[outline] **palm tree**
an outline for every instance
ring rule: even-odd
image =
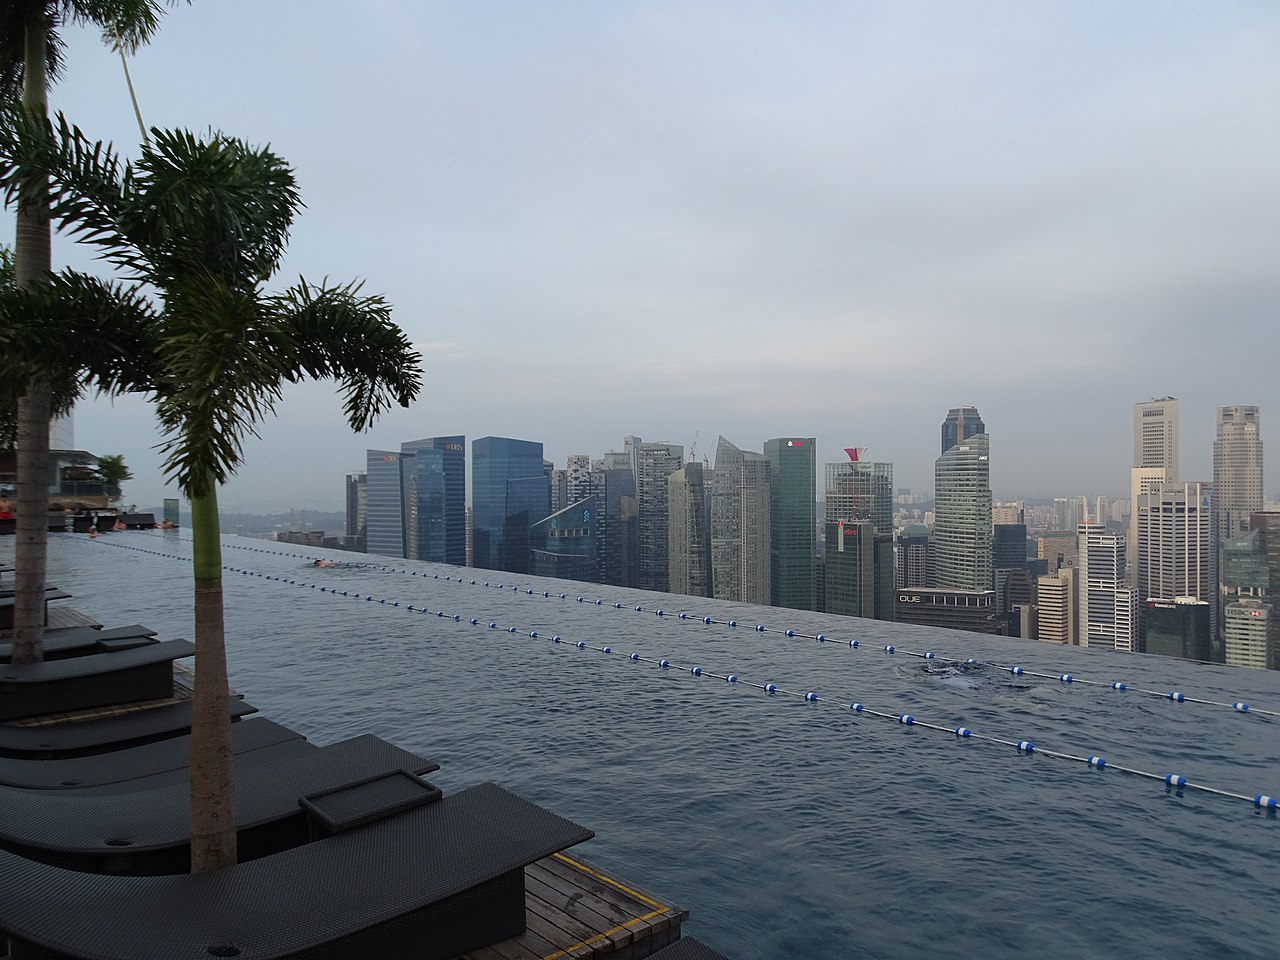
[[[262,289],[278,268],[300,200],[291,168],[272,152],[217,133],[202,140],[187,132],[155,130],[136,163],[124,163],[109,145],[91,142],[61,118],[52,126],[10,112],[0,116],[0,184],[10,202],[30,188],[20,176],[24,168],[48,172],[51,216],[74,236],[97,247],[102,258],[159,294],[148,344],[141,349],[145,370],[81,368],[87,384],[116,390],[132,375],[134,385],[154,396],[166,457],[166,471],[191,501],[195,595],[196,672],[192,736],[192,870],[199,872],[235,862],[235,836],[217,491],[241,461],[243,439],[281,398],[284,384],[310,378],[338,380],[345,398],[344,409],[353,430],[364,430],[393,402],[406,407],[421,389],[420,356],[390,317],[390,308],[380,297],[363,295],[358,284],[301,283],[275,295]],[[122,302],[126,329],[147,326],[145,317]],[[62,282],[75,289],[87,288],[88,280],[69,273]],[[105,300],[123,290],[98,287]]]
[[[60,75],[62,45],[57,28],[65,22],[97,26],[111,44],[122,51],[135,49],[156,31],[163,8],[157,0],[7,0],[0,9],[0,99],[6,104],[17,102],[30,117],[46,116],[48,81]],[[16,441],[17,478],[15,610],[12,656],[14,663],[42,660],[43,600],[46,579],[49,452],[49,422],[54,411],[53,386],[39,377],[29,380],[17,406]],[[15,281],[21,289],[42,283],[52,270],[50,226],[45,198],[39,190],[40,170],[26,171],[32,188],[18,205],[15,253]]]

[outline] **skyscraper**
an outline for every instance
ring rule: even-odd
[[[1139,564],[1138,555],[1139,544],[1138,511],[1139,498],[1149,494],[1158,486],[1176,481],[1179,469],[1179,405],[1176,398],[1166,397],[1135,404],[1133,414],[1133,460],[1131,474],[1130,509],[1127,542],[1127,562],[1131,584],[1135,584]]]
[[[534,575],[593,582],[598,571],[596,522],[598,514],[594,496],[589,496],[555,512],[532,525],[529,533],[530,551],[530,572]]]
[[[1042,641],[1070,645],[1079,645],[1078,620],[1079,614],[1077,569],[1073,567],[1063,567],[1037,580],[1037,594],[1038,639]]]
[[[773,605],[798,609],[813,610],[816,606],[815,583],[816,533],[816,438],[776,438],[765,441],[764,452],[771,465],[770,547],[771,559],[771,592]]]
[[[1249,516],[1263,509],[1263,443],[1260,437],[1260,409],[1256,406],[1221,406],[1217,410],[1217,435],[1213,444],[1214,490],[1217,539],[1219,543],[1238,537],[1249,527]]]
[[[918,524],[905,526],[898,534],[895,562],[897,571],[896,581],[897,587],[910,588],[927,588],[931,579],[930,539],[928,527]]]
[[[462,565],[466,562],[465,494],[466,482],[465,436],[430,437],[402,443],[400,452],[404,545],[405,558]]]
[[[740,449],[721,436],[717,446],[713,482],[712,529],[712,581],[714,597],[769,605],[771,590],[770,511],[771,507],[771,463],[764,455]]]
[[[400,451],[366,450],[365,511],[365,532],[367,553],[463,565],[466,561],[465,504],[465,437],[454,436],[411,441],[403,444]]]
[[[1179,406],[1177,398],[1165,397],[1135,404],[1133,418],[1134,468],[1160,468],[1168,471],[1167,479],[1176,481],[1179,468]]]
[[[400,455],[398,451],[366,450],[366,551],[371,554],[404,558],[404,524],[401,487]]]
[[[992,501],[989,470],[989,439],[984,432],[962,440],[942,454],[935,463],[935,519],[931,546],[936,587],[960,590],[985,591],[992,589]]]
[[[1126,585],[1126,542],[1124,536],[1108,532],[1102,525],[1080,524],[1078,528],[1078,635],[1080,645],[1130,652],[1138,652],[1138,598],[1135,590]]]
[[[892,534],[894,506],[893,464],[861,460],[863,451],[857,448],[845,448],[850,461],[825,464],[825,522],[867,519],[872,521],[878,534]]]
[[[543,445],[539,442],[497,437],[484,437],[472,442],[473,471],[472,560],[475,567],[524,573],[529,571],[530,527],[547,516],[549,507],[549,486],[543,463]]]
[[[348,549],[352,549],[359,552],[365,552],[367,531],[367,473],[357,472],[346,475],[345,526],[344,531]]]
[[[944,454],[963,440],[987,432],[976,406],[961,406],[950,410],[941,427],[941,453]]]
[[[702,463],[690,462],[668,476],[669,498],[669,592],[690,596],[711,597],[710,517]]]
[[[641,589],[665,591],[669,585],[668,515],[669,511],[667,477],[683,465],[683,446],[665,443],[643,442],[637,437],[626,437],[625,444],[632,457],[633,469],[636,480],[636,497],[639,539],[638,561],[639,567],[639,585]]]
[[[1211,519],[1211,485],[1206,482],[1165,483],[1138,499],[1138,569],[1136,583],[1141,601],[1158,600],[1172,601],[1181,597],[1190,597],[1210,604],[1211,622],[1215,620],[1219,589]]]
[[[826,612],[846,616],[874,618],[876,605],[875,550],[876,533],[870,520],[828,520],[825,525],[826,561]]]

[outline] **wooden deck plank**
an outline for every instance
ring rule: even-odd
[[[620,948],[634,940],[643,940],[651,934],[655,926],[655,910],[637,902],[635,907],[620,907],[616,901],[608,899],[607,894],[613,889],[593,880],[591,885],[600,888],[599,893],[574,883],[581,874],[564,865],[557,871],[548,863],[552,858],[526,868],[526,877],[544,882],[553,893],[539,895],[579,919],[589,923],[599,932],[616,929],[618,934],[610,936]]]
[[[683,913],[680,909],[665,904],[635,889],[623,885],[602,873],[566,857],[554,856],[540,861],[536,866],[559,879],[576,891],[599,912],[618,919],[614,922],[625,922],[638,929],[635,933],[637,938],[664,928],[671,913]]]
[[[598,940],[606,943],[611,954],[630,944],[634,936],[629,927],[619,923],[616,914],[602,915],[572,895],[566,893],[563,887],[542,880],[526,868],[526,898],[536,898],[565,916],[557,921],[557,926],[585,941],[592,942],[593,948]]]
[[[549,940],[530,928],[513,940],[535,957],[541,959],[551,954],[556,953],[559,949],[553,941]]]
[[[546,919],[534,909],[527,909],[527,924],[529,929],[553,945],[563,945],[544,956],[543,960],[561,960],[561,958],[577,958],[577,960],[587,960],[595,955],[591,946],[577,942],[551,921]],[[526,900],[528,905],[529,900],[527,896]]]

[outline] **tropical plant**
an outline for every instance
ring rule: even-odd
[[[102,455],[97,458],[96,479],[104,485],[106,495],[109,501],[114,503],[120,500],[122,496],[122,484],[134,477],[121,454]]]
[[[163,8],[159,0],[7,0],[0,8],[0,102],[18,105],[31,118],[46,117],[48,81],[59,77],[62,61],[61,24],[68,23],[96,26],[112,46],[124,52],[146,42],[158,27]],[[16,404],[14,430],[17,461],[14,630],[11,653],[14,663],[42,660],[43,600],[46,580],[48,524],[49,422],[65,395],[59,396],[60,385],[35,376],[22,381],[23,391]],[[18,205],[15,253],[15,282],[22,290],[43,283],[51,271],[51,235],[46,199],[40,188],[43,171],[27,168],[23,173],[29,188]]]
[[[361,294],[359,284],[300,283],[273,295],[262,290],[279,266],[300,201],[291,169],[275,153],[214,132],[203,140],[187,132],[154,129],[137,162],[124,162],[109,145],[91,142],[59,116],[57,125],[41,124],[12,112],[0,116],[0,184],[11,201],[26,187],[19,171],[34,167],[48,172],[51,215],[74,236],[99,248],[100,257],[156,292],[160,301],[150,320],[119,288],[101,287],[105,300],[116,296],[126,329],[146,328],[149,342],[138,348],[146,370],[80,368],[84,383],[119,390],[134,375],[132,387],[152,394],[164,437],[165,470],[191,501],[195,596],[196,671],[192,735],[192,870],[201,871],[229,865],[236,857],[217,491],[240,463],[244,439],[280,400],[284,384],[310,378],[338,380],[350,426],[361,431],[394,402],[406,407],[421,389],[420,356],[391,318],[383,298]],[[89,281],[69,272],[61,282],[73,288]]]

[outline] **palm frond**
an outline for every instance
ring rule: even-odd
[[[164,6],[177,6],[176,0],[170,0],[165,4],[152,0],[56,0],[62,16],[68,22],[99,27],[108,43],[129,53],[148,41],[158,29]]]
[[[33,6],[47,6],[47,0],[24,0],[17,2],[10,1],[0,5],[0,101],[7,102],[17,101],[21,97],[24,81],[24,44],[28,10]],[[50,17],[46,40],[46,64],[47,76],[54,80],[60,77],[62,71],[64,46],[58,33],[56,13]]]
[[[137,289],[66,270],[33,287],[22,289],[11,286],[0,288],[0,379],[22,392],[32,379],[46,379],[56,384],[65,373],[67,381],[110,393],[151,391],[157,379],[157,315],[153,306]]]
[[[158,349],[166,364],[156,394],[156,409],[165,438],[161,446],[167,461],[165,470],[190,497],[207,495],[215,484],[224,483],[241,462],[243,437],[256,434],[257,424],[273,410],[285,378],[282,370],[289,353],[279,334],[261,323],[257,291],[233,287],[214,275],[208,274],[169,287],[165,292],[165,306]]]
[[[266,148],[253,148],[241,140],[215,133],[206,142],[185,130],[167,131],[153,129],[153,141],[135,165],[136,198],[121,226],[148,254],[159,278],[180,277],[197,265],[230,281],[260,284],[275,272],[287,246],[290,226],[301,204],[293,174],[287,163]]]
[[[296,381],[306,377],[337,380],[344,396],[344,410],[353,429],[361,432],[394,403],[406,408],[422,389],[421,358],[401,329],[391,320],[391,307],[379,296],[361,295],[361,283],[330,287],[325,281],[316,286],[303,281],[282,294],[264,299],[264,308],[287,333],[292,352],[292,362],[287,365],[289,380]]]
[[[28,116],[14,104],[0,110],[0,185],[6,204],[38,202],[47,189],[50,219],[78,240],[98,247],[106,260],[136,274],[145,270],[146,265],[128,236],[117,227],[132,196],[132,172],[110,144],[91,140],[60,113],[53,121]]]

